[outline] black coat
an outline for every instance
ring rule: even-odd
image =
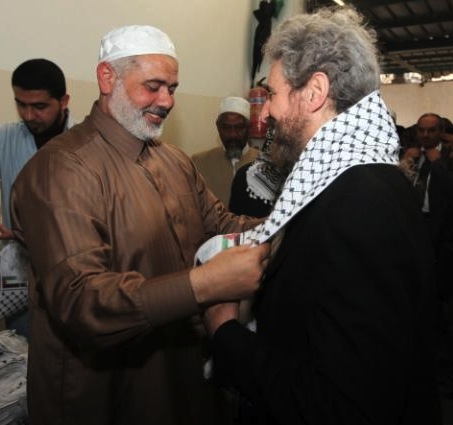
[[[289,223],[279,251],[269,267],[255,303],[257,334],[253,333],[235,321],[229,321],[219,328],[214,337],[214,359],[216,378],[224,385],[239,391],[256,424],[306,425],[437,425],[441,422],[434,367],[434,348],[436,301],[433,274],[434,257],[427,232],[423,231],[422,217],[409,182],[396,167],[385,165],[353,166],[339,177]]]
[[[453,221],[452,217],[453,211],[453,162],[449,156],[449,150],[442,149],[440,158],[432,162],[430,166],[430,177],[428,185],[428,195],[430,211],[428,224],[429,224],[430,232],[436,251],[445,238],[446,232],[451,231]]]
[[[451,263],[453,256],[453,160],[449,157],[450,151],[444,147],[441,152],[441,157],[430,164],[430,173],[429,182],[427,188],[430,213],[424,215],[425,221],[428,227],[435,252],[436,258],[436,269],[439,292],[442,299],[446,299],[452,296],[453,292],[453,288],[451,276]]]

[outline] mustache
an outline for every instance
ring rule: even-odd
[[[161,118],[165,119],[168,115],[170,111],[171,110],[163,107],[153,107],[151,108],[147,108],[143,110],[143,113],[150,113],[158,116]]]
[[[39,123],[37,121],[33,120],[23,120],[24,124],[27,125],[38,125]]]
[[[242,139],[232,138],[225,140],[225,144],[235,146],[239,146],[243,144],[245,142]]]

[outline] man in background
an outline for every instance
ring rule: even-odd
[[[434,245],[438,246],[440,239],[445,232],[445,226],[451,222],[451,212],[453,193],[453,162],[450,158],[450,147],[443,143],[442,137],[444,133],[442,117],[434,113],[424,113],[417,121],[415,129],[417,146],[408,148],[403,157],[402,162],[407,161],[413,173],[413,182],[419,197],[420,208],[426,218]]]
[[[232,181],[229,205],[229,210],[236,214],[242,214],[254,217],[264,217],[268,216],[290,170],[277,167],[273,162],[271,157],[273,132],[271,128],[266,131],[266,138],[262,148],[257,158],[253,161],[240,167],[237,171]]]
[[[11,209],[14,233],[28,247],[33,271],[30,284],[32,317],[27,388],[30,423],[44,425],[50,423],[96,425],[199,425],[222,424],[223,416],[213,386],[203,379],[203,366],[210,353],[206,349],[206,339],[199,326],[199,314],[207,306],[218,301],[246,298],[258,288],[268,254],[268,246],[239,246],[226,250],[199,267],[193,268],[196,250],[206,239],[219,233],[237,232],[252,226],[256,222],[229,213],[207,188],[190,159],[179,149],[160,140],[164,122],[174,105],[178,78],[178,61],[173,43],[167,35],[153,26],[132,25],[112,30],[102,38],[96,72],[100,95],[84,122],[52,140],[30,160],[16,180],[11,196]]]
[[[0,239],[9,242],[8,252],[17,262],[17,268],[21,279],[26,279],[26,270],[28,263],[25,253],[19,244],[13,240],[9,207],[9,200],[12,184],[25,163],[45,144],[52,138],[66,130],[71,126],[68,107],[69,99],[66,89],[65,77],[61,69],[54,63],[46,59],[31,59],[22,63],[12,72],[12,88],[17,111],[21,121],[14,123],[5,124],[0,127],[0,167],[1,189],[2,223],[0,221]],[[26,305],[18,306],[13,309],[17,311],[12,316],[6,317],[6,326],[27,337],[28,331]]]
[[[438,115],[434,113],[425,113],[418,118],[415,128],[417,145],[407,149],[401,162],[404,169],[413,183],[426,226],[429,230],[436,257],[436,277],[441,308],[438,325],[439,335],[438,372],[441,395],[451,397],[453,394],[453,290],[451,270],[451,263],[453,256],[453,159],[451,157],[451,147],[444,141],[445,133],[444,120]]]
[[[220,104],[220,109],[216,124],[222,146],[216,147],[200,153],[194,154],[192,158],[198,170],[205,180],[210,190],[227,206],[229,205],[231,187],[234,175],[239,168],[243,165],[250,162],[256,158],[259,152],[258,150],[249,146],[248,143],[250,119],[250,104],[246,99],[239,97],[225,97]]]

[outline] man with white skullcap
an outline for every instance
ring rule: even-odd
[[[250,115],[250,103],[245,99],[241,97],[232,96],[224,98],[221,102],[218,117],[216,122],[217,128],[222,145],[193,155],[192,158],[198,170],[206,181],[207,185],[216,196],[228,207],[229,202],[231,187],[235,173],[241,166],[254,160],[257,156],[259,152],[257,149],[249,147],[248,142]]]
[[[194,255],[199,245],[212,235],[239,231],[253,226],[255,222],[230,214],[206,187],[189,158],[177,148],[159,140],[164,121],[174,104],[174,94],[178,84],[178,63],[173,43],[165,33],[151,26],[128,26],[113,30],[102,39],[97,74],[100,95],[84,122],[51,141],[32,158],[16,181],[11,198],[13,230],[17,238],[28,246],[32,267],[30,286],[31,334],[29,358],[28,400],[30,422],[34,424],[134,425],[223,424],[213,389],[203,378],[202,368],[206,354],[205,336],[200,329],[198,317],[205,307],[222,300],[233,300],[248,296],[257,289],[268,254],[268,244],[257,247],[235,247],[220,254],[207,264],[193,268]]]

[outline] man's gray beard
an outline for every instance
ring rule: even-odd
[[[163,125],[157,125],[147,122],[143,115],[143,111],[133,105],[125,90],[121,80],[118,80],[115,84],[111,97],[108,104],[111,114],[119,124],[135,137],[143,141],[156,140],[161,136],[163,129]]]
[[[273,140],[270,149],[271,150],[270,154],[272,162],[278,167],[287,172],[290,172],[293,168],[295,164],[299,159],[300,155],[304,149],[303,140],[303,129],[305,125],[305,121],[295,121],[289,118],[281,122],[275,122],[275,128]]]
[[[226,149],[226,154],[227,156],[230,160],[235,159],[240,159],[242,155],[242,149],[238,147],[230,147]]]

